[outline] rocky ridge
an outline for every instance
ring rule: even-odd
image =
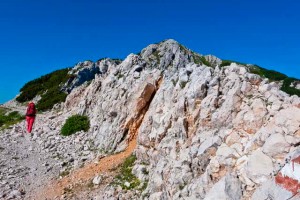
[[[291,96],[281,91],[278,83],[269,81],[249,71],[249,66],[232,63],[221,68],[221,60],[213,56],[204,56],[195,53],[173,40],[167,40],[158,44],[148,45],[139,55],[131,54],[122,62],[118,63],[105,59],[96,64],[89,62],[80,63],[71,73],[84,74],[90,70],[95,78],[87,78],[90,82],[84,82],[84,75],[78,76],[67,84],[66,91],[70,92],[65,102],[56,106],[49,112],[40,115],[34,130],[33,138],[25,139],[17,134],[23,132],[24,124],[16,124],[13,129],[0,134],[1,158],[0,195],[8,199],[14,195],[18,198],[28,197],[37,188],[41,188],[52,178],[56,178],[63,170],[77,168],[86,162],[109,153],[123,152],[131,139],[137,137],[137,145],[134,152],[137,158],[132,171],[141,182],[146,183],[147,187],[141,192],[131,192],[112,185],[108,185],[92,193],[90,197],[96,199],[255,199],[265,199],[271,196],[274,199],[286,199],[297,198],[298,191],[286,187],[280,177],[290,173],[290,163],[296,162],[299,155],[300,129],[300,99],[296,96]],[[64,138],[58,134],[64,121],[73,114],[84,114],[90,118],[91,127],[88,133],[81,133]],[[40,162],[33,162],[40,157]],[[21,182],[15,180],[22,177]],[[282,191],[279,196],[277,191]],[[30,149],[27,153],[24,149]],[[292,180],[297,180],[297,176]]]

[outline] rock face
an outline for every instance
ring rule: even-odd
[[[299,150],[300,134],[300,99],[296,96],[290,96],[280,90],[278,85],[249,72],[249,67],[234,63],[220,68],[221,60],[213,56],[204,56],[195,53],[173,40],[167,40],[158,44],[153,44],[143,49],[139,55],[131,54],[120,64],[106,58],[96,63],[88,62],[81,63],[70,71],[78,76],[69,82],[65,88],[70,92],[65,103],[45,115],[54,118],[41,125],[43,131],[37,138],[49,149],[54,148],[55,153],[69,149],[64,155],[74,152],[72,158],[77,163],[92,159],[97,156],[123,151],[127,146],[128,140],[137,137],[137,146],[134,153],[138,156],[132,171],[147,187],[140,193],[127,193],[121,189],[108,186],[96,195],[95,199],[212,199],[257,199],[263,195],[275,195],[282,190],[282,197],[290,198],[298,192],[290,191],[274,180],[279,173],[288,173],[284,166],[294,158],[288,157]],[[62,139],[58,136],[61,125],[65,119],[74,114],[83,114],[89,117],[91,124],[89,132]],[[90,84],[82,84],[82,80],[91,80]],[[53,137],[48,146],[46,137]],[[281,189],[276,191],[272,190],[273,185]],[[15,133],[6,133],[8,138]],[[96,183],[102,182],[95,178]],[[7,175],[0,180],[6,180]],[[76,146],[74,142],[81,145]]]
[[[115,65],[119,62],[109,59],[102,59],[94,63],[91,61],[87,61],[81,62],[74,66],[69,72],[70,75],[72,75],[68,82],[63,86],[62,90],[63,90],[69,93],[75,88],[81,85],[86,82],[93,80],[97,74],[103,74],[107,72],[108,67],[112,65]]]

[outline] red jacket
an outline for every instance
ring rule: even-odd
[[[27,109],[26,116],[35,116],[36,114],[36,110],[35,105],[32,101],[30,104],[29,102]]]

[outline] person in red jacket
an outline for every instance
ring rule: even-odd
[[[35,104],[33,102],[29,102],[27,109],[26,116],[27,125],[27,129],[28,133],[31,133],[33,124],[35,120],[36,112]]]

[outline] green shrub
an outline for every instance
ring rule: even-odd
[[[211,65],[206,59],[204,56],[201,56],[200,59],[203,64],[207,66],[211,66]]]
[[[232,64],[230,63],[236,63],[237,64],[246,66],[246,64],[244,63],[239,62],[230,60],[222,60],[222,64],[221,62],[220,67],[228,66]]]
[[[123,60],[118,58],[112,58],[111,60],[116,61],[114,62],[118,65],[121,64]],[[138,55],[138,54],[137,53],[137,55]]]
[[[300,96],[300,90],[296,88],[292,87],[290,87],[291,83],[295,82],[293,81],[298,81],[298,79],[293,78],[289,77],[286,75],[279,72],[273,70],[269,70],[256,65],[250,67],[250,72],[256,74],[261,75],[259,76],[267,78],[271,81],[283,81],[283,83],[280,89],[290,95],[295,95]]]
[[[72,115],[74,116],[69,117],[66,121],[61,130],[61,134],[65,136],[67,136],[75,133],[82,130],[87,132],[90,126],[89,120],[87,116],[76,115]]]
[[[37,104],[36,106],[39,111],[44,111],[50,109],[57,103],[64,102],[67,96],[67,94],[61,91],[60,90],[58,87],[54,87],[50,89],[46,92],[46,93],[42,95],[40,100]]]
[[[45,110],[50,109],[52,108],[54,104],[65,101],[66,94],[62,94],[64,93],[60,90],[61,83],[62,84],[66,83],[69,78],[72,76],[68,74],[69,69],[63,69],[61,70],[57,70],[53,72],[40,77],[40,78],[35,79],[25,84],[20,90],[21,94],[16,98],[17,101],[21,103],[32,100],[35,96],[40,95],[41,95],[41,99],[37,104],[37,108],[42,111]]]
[[[255,65],[250,67],[250,72],[256,74],[257,74],[263,77],[267,78],[271,81],[279,81],[283,80],[288,77],[286,75],[279,72],[273,70],[269,70],[261,67],[257,65]]]
[[[201,56],[197,54],[193,53],[193,60],[195,64],[203,64],[207,66],[210,66],[211,68],[211,63],[208,62],[204,56]]]
[[[283,84],[281,88],[281,90],[287,93],[288,94],[292,95],[296,95],[300,97],[300,90],[296,88],[292,87],[290,87],[291,83],[295,81],[299,81],[298,80],[294,78],[288,78],[290,77],[286,78],[285,78],[283,82]]]
[[[300,90],[296,88],[289,86],[295,81],[299,81],[298,79],[292,78],[284,74],[273,70],[269,70],[264,68],[257,65],[249,65],[251,66],[242,63],[229,60],[222,60],[220,67],[228,66],[233,62],[241,65],[248,66],[250,72],[254,74],[256,74],[262,77],[267,78],[272,82],[273,81],[282,81],[283,83],[281,88],[280,89],[290,95],[295,95],[300,96]]]
[[[220,67],[221,67],[232,65],[230,64],[234,61],[226,60],[222,60],[222,64],[221,62]]]
[[[19,112],[15,111],[8,113],[9,111],[6,109],[2,109],[1,107],[0,112],[0,128],[3,129],[4,129],[21,121],[25,119],[25,117],[24,116],[19,114]]]

